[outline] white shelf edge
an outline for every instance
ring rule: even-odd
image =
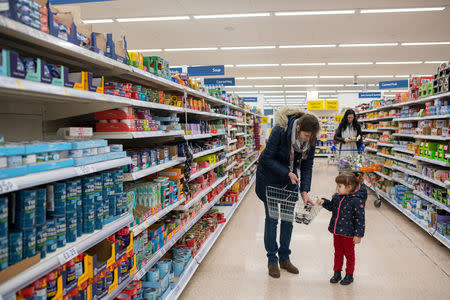
[[[242,147],[227,154],[226,158],[227,156],[227,158],[232,156],[240,152],[244,149],[245,149],[245,145],[244,147]]]
[[[8,178],[0,180],[0,185],[3,185],[7,183],[11,183],[13,188],[3,193],[11,192],[23,189],[48,183],[89,174],[114,168],[129,164],[131,163],[131,159],[127,157],[117,159],[100,162],[83,166],[62,168],[43,172],[28,174],[23,176]]]
[[[416,163],[414,162],[403,158],[397,157],[390,155],[378,152],[377,151],[377,155],[380,156],[391,159],[403,162],[414,165],[416,165]]]
[[[437,206],[441,209],[445,210],[448,212],[450,212],[450,208],[434,199],[430,197],[429,197],[422,193],[416,190],[413,191],[414,194],[422,199],[427,201]]]
[[[189,181],[191,181],[208,172],[225,163],[226,161],[226,159],[224,159],[206,168],[202,169],[201,170],[196,172],[192,174]]]
[[[374,173],[378,175],[379,175],[379,176],[391,181],[393,180],[393,178],[389,176],[384,174],[381,172],[375,171]]]
[[[399,152],[405,153],[408,154],[414,155],[414,151],[409,150],[402,148],[398,148],[394,146],[392,150]]]
[[[136,172],[130,173],[124,173],[124,181],[132,181],[151,175],[177,165],[182,163],[186,160],[183,156],[183,158],[178,158],[165,163],[150,167]]]
[[[226,175],[216,180],[213,184],[202,191],[196,196],[192,199],[186,204],[182,206],[181,205],[177,207],[177,210],[186,210],[190,208],[208,194],[215,188],[223,182],[228,178],[228,175]]]
[[[86,234],[77,239],[75,243],[68,243],[65,247],[56,249],[56,252],[50,253],[46,257],[36,264],[12,278],[4,282],[0,286],[0,295],[4,296],[19,290],[27,286],[44,275],[52,271],[61,265],[59,261],[59,256],[63,253],[70,249],[75,248],[77,253],[81,253],[97,244],[124,227],[127,227],[132,221],[132,216],[128,213],[115,221],[104,226],[102,230],[97,230],[91,234]]]
[[[396,118],[392,120],[394,121],[411,121],[428,120],[441,119],[445,119],[450,118],[450,114],[445,114],[447,115],[438,115],[430,116],[416,117],[412,117]]]
[[[159,137],[176,136],[180,136],[184,135],[184,131],[182,130],[176,130],[172,131],[146,131],[124,132],[96,132],[94,133],[94,137],[98,138],[109,139],[129,139],[146,138]]]
[[[217,147],[213,149],[207,150],[200,152],[197,153],[193,155],[193,157],[194,159],[199,157],[207,155],[218,152],[224,149],[226,147],[222,146],[219,146],[221,147]]]
[[[433,164],[446,167],[450,167],[450,163],[445,162],[433,159],[426,158],[421,156],[415,156],[415,159],[420,161],[427,162],[431,164]]]

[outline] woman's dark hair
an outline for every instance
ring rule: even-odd
[[[361,180],[362,176],[349,172],[345,172],[340,174],[334,179],[337,184],[341,184],[347,187],[351,187],[352,189],[351,191],[353,194],[361,182]]]
[[[348,116],[352,114],[354,115],[354,119],[352,123],[354,129],[358,128],[360,126],[358,123],[358,119],[356,114],[354,110],[350,109],[348,109],[345,113],[343,118],[340,124],[342,130],[345,130],[347,127],[349,123],[348,122]]]
[[[321,128],[319,121],[314,115],[308,114],[303,114],[299,119],[297,123],[298,126],[299,124],[300,130],[301,131],[308,132],[312,133],[311,134],[310,144],[315,145],[316,140],[318,135]]]

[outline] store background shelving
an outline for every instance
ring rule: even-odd
[[[183,130],[159,131],[110,132],[96,132],[94,137],[106,139],[128,145],[145,145],[154,140],[158,142],[178,140],[191,143],[197,140],[221,139],[222,143],[219,147],[195,153],[193,158],[198,158],[212,154],[226,153],[224,159],[191,175],[190,181],[229,162],[233,163],[225,175],[184,205],[186,198],[181,198],[130,229],[133,235],[137,235],[157,222],[171,211],[187,209],[205,196],[221,183],[226,182],[225,188],[192,220],[155,254],[151,258],[145,269],[148,270],[191,227],[230,190],[235,188],[241,178],[251,176],[260,149],[256,147],[254,130],[255,120],[262,116],[243,107],[176,83],[77,46],[4,17],[0,15],[0,33],[7,39],[15,39],[14,49],[71,67],[101,74],[108,78],[113,78],[158,89],[203,99],[213,107],[219,106],[228,107],[228,114],[194,110],[190,108],[149,102],[111,95],[0,76],[0,92],[4,96],[1,100],[9,104],[6,113],[13,113],[18,104],[31,103],[46,113],[36,115],[44,125],[28,132],[5,132],[6,140],[43,139],[62,122],[69,125],[79,116],[91,114],[95,112],[126,107],[147,108],[152,112],[175,113],[184,118],[184,122],[201,119],[211,120],[223,120],[232,127],[222,133],[186,134]],[[85,235],[74,243],[60,249],[34,266],[0,285],[0,297],[24,287],[63,264],[58,258],[62,252],[75,249],[79,254],[134,221],[132,215],[128,213],[92,234]],[[130,157],[79,167],[75,167],[1,180],[0,185],[5,193],[26,188],[115,168],[132,163]],[[124,174],[124,180],[130,183],[186,162],[183,156],[170,161],[134,172]],[[202,260],[254,182],[254,175],[246,187],[241,191],[239,199],[227,215],[227,220],[198,256],[199,261]],[[142,276],[144,271],[140,270],[124,281],[111,293],[104,299],[113,299],[129,282]],[[10,124],[24,124],[20,119]],[[224,137],[232,142],[227,143]]]

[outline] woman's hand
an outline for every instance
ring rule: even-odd
[[[307,192],[302,192],[301,195],[303,200],[305,204],[309,204],[308,203],[312,205],[313,206],[315,205],[313,201],[310,198]]]
[[[295,185],[300,183],[300,181],[297,176],[297,175],[292,172],[291,171],[288,175],[291,181],[291,183]]]
[[[347,137],[345,139],[345,143],[347,143],[351,142],[351,139]]]
[[[353,239],[354,244],[359,244],[361,241],[361,237],[359,237],[355,236]]]

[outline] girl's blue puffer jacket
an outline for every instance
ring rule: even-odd
[[[360,185],[353,194],[342,196],[344,195],[335,194],[331,201],[324,199],[323,207],[328,210],[333,212],[328,229],[330,233],[352,237],[356,236],[359,237],[363,237],[365,232],[365,204],[367,196],[367,192],[364,185]]]

